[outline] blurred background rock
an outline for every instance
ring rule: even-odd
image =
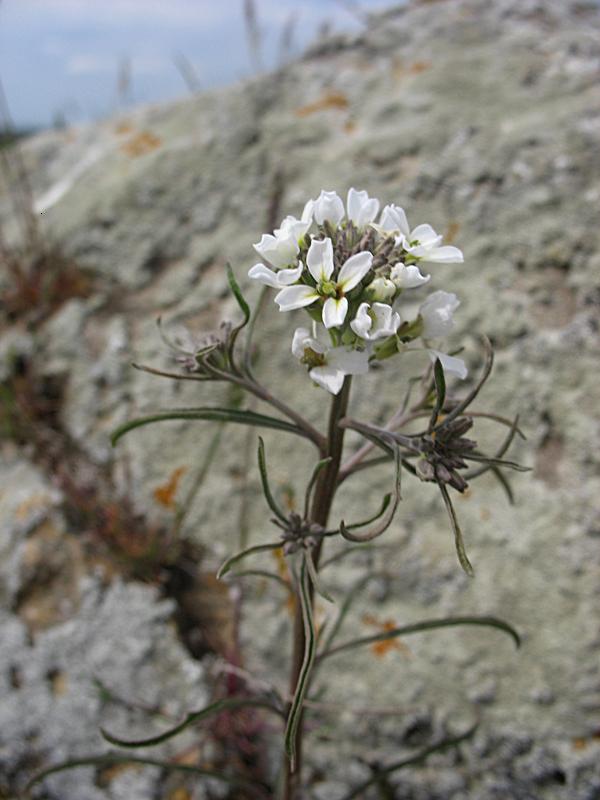
[[[385,764],[482,715],[474,741],[391,777],[386,796],[400,798],[562,798],[592,800],[600,796],[599,543],[600,531],[599,378],[600,18],[597,4],[580,0],[442,0],[414,2],[371,15],[368,3],[353,5],[357,18],[346,31],[318,38],[303,55],[274,70],[255,31],[265,31],[260,2],[246,7],[246,37],[260,74],[228,87],[194,92],[184,100],[127,110],[96,123],[43,132],[2,150],[0,470],[0,795],[11,796],[39,767],[103,750],[98,725],[126,734],[147,734],[231,689],[219,666],[223,658],[285,688],[289,621],[284,598],[247,579],[236,588],[214,581],[215,566],[245,538],[253,543],[268,535],[255,462],[255,433],[172,422],[133,432],[112,451],[108,434],[122,421],[151,410],[232,401],[223,389],[176,383],[133,370],[131,360],[168,369],[173,364],[154,324],[159,315],[170,333],[185,326],[198,334],[237,314],[223,268],[229,260],[251,301],[259,295],[245,277],[261,232],[325,188],[344,193],[351,185],[406,208],[414,224],[427,220],[465,251],[465,264],[432,268],[432,287],[455,291],[461,299],[455,343],[465,343],[472,377],[482,361],[473,333],[486,332],[498,356],[481,405],[519,418],[528,438],[513,454],[535,470],[514,480],[515,506],[488,477],[456,503],[477,577],[467,580],[456,563],[452,538],[436,488],[407,482],[398,518],[377,549],[346,560],[326,575],[327,586],[340,599],[367,563],[373,574],[345,624],[350,635],[451,613],[495,614],[513,623],[524,636],[520,653],[496,634],[456,631],[415,637],[397,647],[340,657],[319,675],[330,707],[311,718],[308,751],[311,798],[337,798],[369,773],[367,763]],[[68,799],[228,796],[220,783],[201,785],[150,767],[77,770],[47,779],[40,797]],[[254,777],[272,777],[276,751],[240,752],[250,739],[272,745],[272,734],[251,717],[239,725],[190,732],[162,753],[189,763],[230,764]],[[289,357],[290,319],[268,304],[258,334],[258,372],[282,394],[317,417],[323,395]],[[355,385],[354,411],[375,422],[389,416],[417,368],[405,359]],[[265,439],[279,497],[291,505],[314,455],[274,434]],[[333,518],[375,506],[390,476],[376,470],[343,486]],[[231,5],[231,23],[244,31],[243,6]],[[6,93],[29,92],[12,81]]]

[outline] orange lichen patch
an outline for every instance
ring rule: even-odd
[[[186,472],[187,467],[183,466],[175,469],[170,476],[166,483],[154,489],[153,495],[156,502],[166,508],[171,509],[176,507],[175,497],[178,489],[181,477]]]
[[[326,110],[334,109],[341,110],[347,109],[349,106],[348,98],[343,93],[331,91],[324,94],[321,98],[314,102],[298,108],[295,111],[296,116],[303,117]]]
[[[48,675],[51,686],[52,692],[55,696],[62,696],[66,694],[68,686],[68,679],[66,673],[57,670]]]
[[[163,143],[161,139],[150,132],[143,131],[133,136],[121,145],[121,150],[127,155],[131,157],[138,157],[149,153],[160,147]]]
[[[100,786],[106,786],[119,776],[128,771],[139,771],[141,768],[138,764],[124,763],[122,764],[115,764],[101,769],[98,778]]]
[[[38,512],[44,510],[49,510],[51,503],[51,499],[49,495],[45,494],[40,494],[29,498],[17,506],[14,512],[15,519],[21,522],[36,514]]]
[[[395,638],[373,643],[371,647],[372,652],[379,658],[385,656],[388,652],[393,650],[402,652],[406,655],[410,655],[411,651],[401,640]],[[389,632],[397,628],[396,622],[390,619],[384,620],[379,620],[371,614],[365,614],[362,618],[363,623],[376,628],[383,633]]]
[[[459,499],[464,500],[470,500],[473,495],[473,490],[469,486],[464,492],[460,493],[457,495]]]
[[[490,510],[486,508],[482,508],[480,512],[480,519],[483,521],[487,521],[491,518],[491,514]]]
[[[132,133],[134,129],[132,125],[128,121],[123,121],[116,126],[115,131],[118,135],[123,135],[127,134]]]
[[[352,120],[348,119],[344,124],[344,132],[348,133],[349,134],[354,133],[356,129],[356,123]]]
[[[198,766],[201,762],[202,753],[199,747],[194,746],[187,749],[183,752],[178,753],[173,759],[175,764],[186,766]],[[191,796],[186,789],[180,788],[173,794],[173,800],[185,800]]]
[[[393,76],[396,80],[400,80],[406,77],[420,74],[430,69],[432,65],[430,61],[416,61],[406,65],[402,60],[395,58],[392,63],[392,72]]]
[[[167,800],[192,800],[192,796],[188,789],[180,787],[169,793]]]
[[[445,244],[450,244],[454,242],[457,235],[461,227],[460,223],[454,221],[450,222],[444,236]]]
[[[588,744],[587,740],[582,737],[577,737],[572,740],[572,745],[573,749],[578,750],[583,750],[587,748]]]

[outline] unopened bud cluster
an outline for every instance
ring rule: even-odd
[[[300,220],[288,215],[272,234],[265,234],[254,247],[265,262],[254,265],[249,272],[249,277],[277,290],[275,301],[282,312],[305,308],[313,323],[295,330],[291,352],[306,366],[313,381],[333,394],[339,393],[346,375],[366,374],[372,361],[386,359],[406,350],[409,343],[420,342],[432,361],[439,359],[445,371],[465,378],[467,371],[463,361],[432,348],[432,341],[445,337],[453,327],[453,313],[460,303],[455,294],[439,291],[431,293],[421,305],[416,319],[404,319],[401,297],[405,291],[416,289],[428,283],[431,276],[422,274],[420,264],[463,262],[463,254],[458,248],[442,244],[442,239],[429,224],[422,224],[411,230],[404,211],[399,206],[386,205],[379,216],[380,202],[363,191],[350,188],[345,205],[336,192],[322,191],[317,200],[308,200]]]

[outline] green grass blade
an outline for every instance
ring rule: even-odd
[[[217,578],[219,579],[226,575],[235,564],[249,555],[268,550],[275,550],[283,547],[283,542],[280,541],[274,542],[251,546],[233,555],[227,559],[219,569],[217,573]]]

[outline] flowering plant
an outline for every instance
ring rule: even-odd
[[[307,316],[291,337],[291,350],[318,388],[332,395],[326,429],[320,430],[256,378],[252,339],[262,302],[253,315],[229,267],[229,283],[244,318],[236,325],[228,323],[199,342],[171,343],[181,370],[167,371],[146,366],[137,367],[160,376],[179,380],[227,382],[272,408],[268,414],[239,406],[170,409],[125,423],[113,434],[114,443],[134,428],[163,420],[180,419],[237,423],[304,438],[316,448],[316,463],[306,482],[302,507],[284,510],[271,489],[263,440],[258,441],[258,463],[263,491],[278,537],[242,548],[222,565],[218,576],[236,578],[236,566],[247,557],[266,551],[279,551],[287,561],[295,603],[289,694],[274,689],[219,701],[190,715],[178,726],[158,736],[132,742],[104,733],[113,745],[130,748],[162,743],[196,721],[228,709],[251,705],[270,711],[284,720],[285,755],[279,794],[285,800],[300,797],[304,707],[315,668],[331,655],[377,641],[448,626],[477,625],[500,629],[519,643],[519,636],[508,623],[490,616],[449,617],[415,622],[377,635],[334,643],[352,596],[345,598],[338,616],[332,615],[318,635],[314,623],[314,595],[333,601],[319,571],[344,555],[344,550],[324,562],[323,549],[331,539],[361,544],[379,537],[389,528],[399,507],[401,475],[437,485],[448,512],[459,562],[467,573],[473,573],[449,491],[464,492],[470,480],[490,470],[513,499],[503,469],[524,469],[503,457],[519,431],[518,420],[470,409],[493,366],[491,343],[484,339],[486,358],[481,376],[460,400],[446,389],[447,377],[468,378],[466,363],[442,344],[453,327],[453,315],[460,303],[456,295],[439,289],[428,295],[412,317],[406,309],[406,296],[427,285],[432,277],[422,272],[423,266],[463,262],[461,250],[442,243],[442,237],[427,223],[411,229],[402,208],[387,204],[379,214],[380,202],[363,191],[349,190],[345,204],[335,192],[325,191],[307,203],[299,220],[289,215],[272,234],[264,234],[254,248],[263,260],[250,268],[248,277],[277,292],[274,299],[282,313],[302,309]],[[348,415],[352,376],[365,376],[377,362],[391,368],[391,360],[411,353],[423,361],[419,397],[411,403],[410,386],[398,410],[384,425],[358,420]],[[382,498],[379,510],[365,521],[330,523],[330,511],[338,487],[360,471],[388,462],[393,470],[392,490]],[[465,437],[480,416],[507,427],[506,437],[492,457],[482,452],[475,440]],[[364,440],[352,453],[345,453],[345,433],[350,428]],[[423,755],[469,736],[470,732],[432,744]],[[376,778],[349,793],[348,798],[360,796]],[[407,425],[423,419],[425,428],[414,433]],[[281,577],[261,568],[258,574],[281,581]],[[272,786],[259,790],[272,798]],[[245,345],[239,337],[246,328]]]

